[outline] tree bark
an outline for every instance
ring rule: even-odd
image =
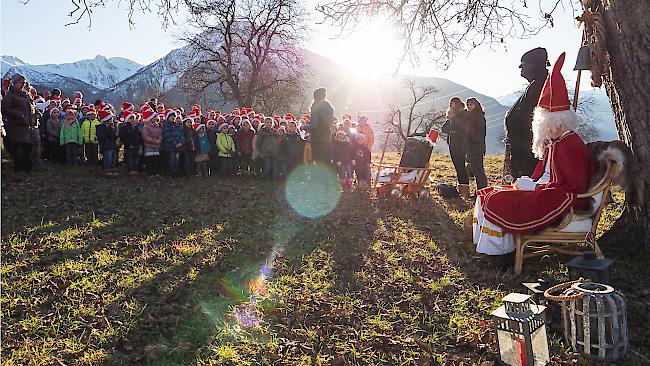
[[[612,106],[620,139],[630,147],[643,168],[645,196],[639,208],[631,208],[628,204],[611,231],[603,237],[605,241],[620,241],[624,236],[626,245],[631,240],[650,248],[650,216],[648,210],[650,206],[650,124],[650,1],[626,0],[609,0],[609,6],[603,11],[607,33],[607,47],[610,58],[609,70],[603,81]]]

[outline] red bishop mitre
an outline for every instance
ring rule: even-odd
[[[570,104],[565,81],[561,73],[561,69],[565,59],[565,53],[563,52],[558,58],[553,67],[552,71],[548,76],[543,87],[538,103],[538,106],[543,108],[551,112],[570,110]]]

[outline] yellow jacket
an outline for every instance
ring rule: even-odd
[[[81,126],[81,130],[83,138],[83,143],[88,143],[97,144],[96,130],[96,126],[100,125],[102,123],[96,118],[92,120],[85,119]]]

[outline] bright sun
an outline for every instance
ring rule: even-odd
[[[401,46],[396,28],[389,24],[384,24],[375,23],[358,27],[352,34],[344,38],[338,40],[336,48],[338,54],[337,61],[351,71],[369,77],[378,77],[394,73],[399,60],[399,56],[402,51]]]

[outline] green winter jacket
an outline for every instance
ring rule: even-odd
[[[232,155],[235,151],[235,144],[233,138],[229,134],[225,133],[218,133],[217,135],[216,144],[219,151],[218,154],[219,157],[232,157]],[[230,149],[230,153],[226,152]]]
[[[64,120],[61,125],[60,134],[60,145],[64,145],[68,143],[75,143],[81,145],[83,144],[83,136],[78,122],[76,120],[69,128]]]
[[[97,144],[96,130],[96,126],[100,125],[102,123],[96,118],[92,120],[85,119],[81,126],[81,130],[83,138],[83,143],[88,143]]]

